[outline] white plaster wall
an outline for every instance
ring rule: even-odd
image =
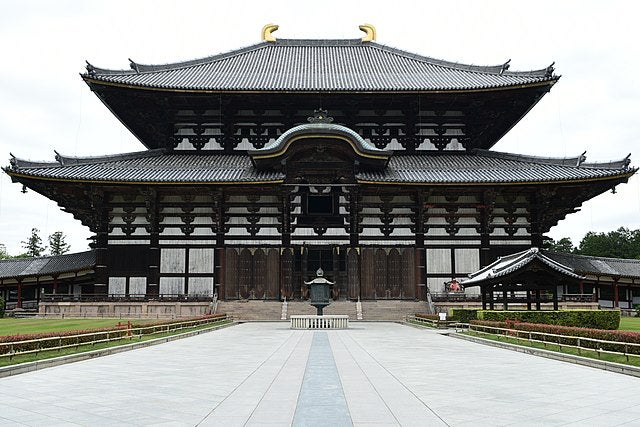
[[[108,294],[118,294],[120,295],[125,294],[126,284],[126,277],[109,277],[108,288]]]
[[[212,296],[214,283],[212,277],[193,277],[188,279],[188,291],[189,295],[203,295]]]
[[[129,295],[146,295],[146,291],[147,279],[146,277],[130,277],[129,282]]]
[[[161,277],[159,285],[160,294],[180,295],[184,293],[184,278],[174,277]]]
[[[160,269],[160,273],[185,273],[185,249],[181,248],[162,248],[161,251]]]
[[[214,258],[215,250],[211,248],[193,248],[189,250],[189,273],[213,273],[214,269]]]
[[[449,249],[445,249],[427,248],[426,251],[427,273],[451,273],[451,252]]]
[[[469,248],[456,248],[454,250],[456,265],[456,269],[458,273],[462,273],[466,274],[474,272],[480,269],[480,260],[479,249]]]

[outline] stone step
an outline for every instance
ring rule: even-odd
[[[278,301],[245,300],[241,301],[218,301],[218,313],[225,313],[239,320],[281,320],[282,312],[282,302]],[[402,320],[408,315],[412,315],[418,312],[426,312],[428,308],[427,303],[423,301],[378,300],[380,301],[361,301],[363,320]],[[336,314],[347,315],[353,320],[357,319],[356,303],[352,301],[333,301],[324,310],[324,314]],[[316,309],[310,305],[308,301],[287,301],[287,318],[292,315],[311,315],[316,314]]]

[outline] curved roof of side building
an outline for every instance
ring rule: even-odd
[[[143,65],[131,61],[131,70],[109,70],[87,65],[87,72],[82,76],[87,82],[155,89],[202,91],[423,91],[450,91],[504,88],[543,84],[552,84],[560,77],[553,75],[553,66],[534,71],[518,72],[508,71],[508,63],[495,66],[477,66],[439,60],[372,42],[365,42],[360,39],[332,40],[278,39],[274,42],[264,42],[228,52],[200,59],[163,65]]]
[[[524,269],[530,264],[535,261],[540,262],[556,272],[573,279],[583,279],[585,278],[574,272],[574,269],[551,258],[541,251],[536,247],[529,248],[531,249],[501,257],[489,265],[473,273],[469,274],[469,278],[461,280],[461,283],[466,286],[474,286],[491,281],[495,281]]]
[[[384,170],[362,170],[356,174],[356,180],[365,183],[408,183],[441,185],[470,184],[501,184],[577,182],[626,178],[634,174],[638,169],[630,167],[628,158],[621,161],[604,164],[593,164],[582,162],[582,156],[574,158],[548,158],[502,153],[485,150],[475,150],[470,152],[435,153],[431,155],[403,155],[396,151]],[[201,152],[196,154],[168,152],[157,149],[147,151],[109,156],[81,158],[56,155],[58,161],[49,163],[35,162],[12,158],[10,167],[3,170],[13,177],[65,181],[116,183],[153,183],[162,184],[185,183],[219,184],[243,183],[278,182],[285,178],[282,172],[256,169],[252,164],[250,156]]]

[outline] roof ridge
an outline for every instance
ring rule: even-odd
[[[84,255],[91,252],[95,252],[92,250],[87,250],[87,251],[68,253],[57,255],[47,255],[35,257],[19,257],[3,259],[0,259],[0,263],[23,261],[47,260],[54,258],[67,257],[75,256]]]
[[[628,156],[621,160],[597,163],[588,163],[584,161],[586,158],[584,153],[578,156],[572,157],[551,157],[512,153],[475,148],[470,151],[482,156],[487,157],[498,158],[508,160],[536,162],[534,163],[556,165],[570,167],[575,167],[595,169],[609,169],[624,170],[628,169],[630,160]]]
[[[568,256],[576,258],[585,258],[597,260],[608,260],[620,262],[627,262],[640,263],[640,259],[628,258],[624,258],[604,257],[600,256],[584,255],[564,252],[560,252],[552,251],[545,248],[543,251],[550,254],[564,256]]]
[[[209,63],[239,55],[268,46],[272,43],[262,42],[246,46],[220,53],[199,58],[171,63],[159,64],[144,64],[138,63],[130,59],[130,69],[113,70],[94,66],[87,61],[87,72],[81,75],[91,77],[97,74],[106,75],[132,75],[160,71],[170,71]]]
[[[542,68],[537,70],[521,71],[508,71],[510,59],[502,64],[485,66],[445,60],[410,52],[406,50],[388,45],[373,42],[369,42],[370,46],[411,59],[429,63],[434,65],[462,71],[489,73],[498,75],[517,76],[548,77],[549,80],[557,79],[561,76],[547,75],[549,67]]]
[[[102,155],[103,156],[90,156],[84,157],[70,156],[66,156],[56,153],[56,161],[61,165],[67,166],[72,165],[78,165],[99,163],[103,163],[106,161],[114,161],[143,158],[159,156],[167,151],[163,148],[156,148],[158,149],[153,149],[134,152],[123,153]]]

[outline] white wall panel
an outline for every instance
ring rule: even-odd
[[[161,252],[160,273],[185,273],[185,249],[179,248],[162,248]]]
[[[184,278],[176,277],[161,277],[159,286],[161,295],[179,295],[184,294]]]
[[[146,277],[130,277],[129,282],[129,295],[146,295],[146,291],[147,279]]]
[[[479,249],[465,248],[461,249],[457,248],[454,249],[456,266],[456,272],[461,273],[467,274],[479,270],[480,266],[480,260]]]
[[[214,283],[212,277],[193,277],[188,279],[188,295],[201,295],[212,296]]]
[[[441,249],[427,248],[426,251],[427,273],[451,273],[452,268],[451,263],[451,251],[448,249]]]
[[[108,294],[116,294],[121,295],[125,294],[126,286],[126,277],[109,277],[108,288]]]
[[[214,269],[214,256],[215,250],[208,248],[198,248],[194,249],[189,249],[189,273],[213,273]]]

